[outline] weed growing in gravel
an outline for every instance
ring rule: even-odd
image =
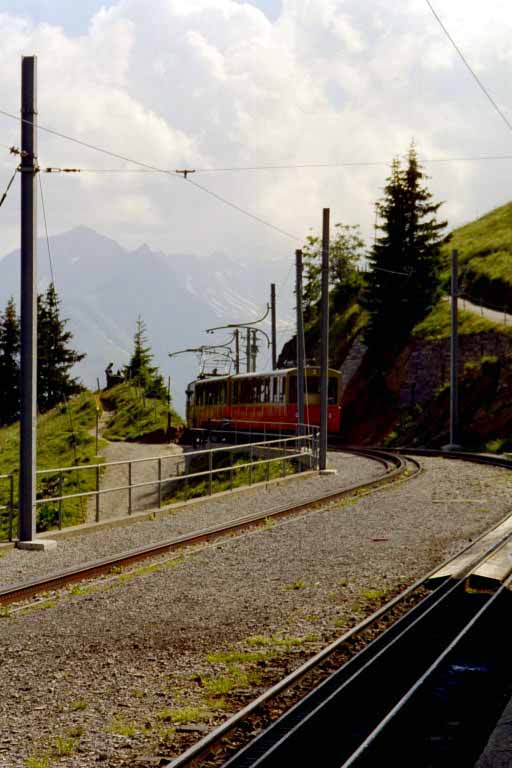
[[[53,740],[52,745],[52,754],[58,757],[61,757],[70,755],[74,752],[75,746],[75,738],[71,737],[56,736]]]
[[[297,579],[292,582],[288,584],[284,585],[284,589],[289,590],[299,590],[304,589],[306,588],[306,584],[303,580],[299,579]]]
[[[474,513],[479,513],[486,514],[490,513],[490,511],[489,509],[485,509],[481,508],[483,509],[478,509],[474,510],[476,512]]]
[[[0,618],[9,618],[11,614],[11,610],[9,606],[0,606]]]
[[[252,652],[236,651],[232,651],[230,652],[215,652],[207,655],[207,661],[214,664],[231,664],[256,663],[263,660],[268,659],[271,654],[269,651]]]
[[[75,725],[68,729],[68,735],[73,738],[77,739],[83,736],[84,732],[84,728],[80,725]]]
[[[45,610],[53,608],[56,606],[56,600],[50,599],[28,606],[21,611],[22,616],[23,615],[39,610]]]
[[[49,755],[44,755],[40,756],[34,756],[30,757],[25,760],[25,768],[50,768],[50,759]]]
[[[209,693],[215,696],[221,696],[230,693],[233,689],[246,688],[259,683],[261,676],[256,670],[246,670],[241,667],[233,664],[229,669],[228,673],[215,676],[202,676],[201,679],[202,684]]]
[[[318,623],[320,620],[320,616],[317,614],[309,614],[305,616],[305,620],[311,623]]]
[[[379,590],[373,589],[375,590],[367,590],[362,592],[361,595],[365,600],[379,600],[385,597],[387,593],[386,589]]]
[[[145,696],[145,692],[140,689],[134,689],[131,691],[131,695],[135,698],[139,698],[140,699],[144,697]]]
[[[87,702],[83,699],[78,699],[72,701],[69,706],[71,711],[78,711],[85,710],[87,707]]]
[[[342,587],[346,587],[348,584],[348,579],[344,578],[342,579],[340,579],[338,583],[338,586]]]
[[[263,530],[271,530],[276,526],[276,522],[272,517],[268,516],[264,520],[262,527]]]
[[[130,737],[137,735],[137,728],[136,723],[127,721],[123,715],[116,715],[108,726],[107,730],[114,734]]]
[[[297,637],[287,637],[283,638],[275,636],[254,635],[256,636],[250,636],[243,641],[250,646],[256,646],[260,647],[265,646],[274,646],[286,650],[291,647],[299,645],[303,643],[303,638]]]
[[[174,724],[183,724],[208,719],[209,713],[205,707],[195,706],[185,706],[180,708],[170,709],[166,708],[161,710],[156,713],[156,718],[164,722],[170,722]]]
[[[118,574],[122,573],[122,569],[120,566],[114,565],[110,568],[110,573],[114,574]]]

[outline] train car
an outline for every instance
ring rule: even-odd
[[[260,373],[250,373],[200,379],[191,383],[187,389],[187,423],[192,427],[203,427],[220,424],[234,426],[241,429],[270,428],[277,427],[283,430],[294,431],[297,421],[297,368]],[[305,371],[305,423],[318,426],[320,422],[320,368],[308,366]],[[328,432],[340,432],[341,373],[331,368],[328,375]]]

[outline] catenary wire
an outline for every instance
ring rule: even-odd
[[[508,129],[512,131],[512,124],[500,108],[476,73],[471,66],[460,48],[457,44],[444,24],[429,0],[425,0],[428,6],[439,25],[466,67],[479,87],[508,128]]]
[[[139,166],[155,172],[163,173],[175,178],[181,177],[177,172],[163,169],[145,162],[123,155],[75,138],[49,128],[38,123],[37,129],[101,153]],[[291,234],[245,209],[202,185],[185,177],[185,180],[205,193],[235,210],[265,226],[272,229],[285,236],[291,239],[301,242],[301,239],[296,236]],[[22,123],[27,123],[32,125],[32,122],[4,110],[0,109],[1,114]]]
[[[16,168],[3,194],[1,195],[0,200],[0,207],[1,207],[7,197],[7,196],[16,176],[18,172],[18,168]]]
[[[194,172],[201,173],[242,172],[276,170],[317,169],[389,166],[389,160],[376,160],[374,161],[334,162],[248,166],[241,166],[209,168],[193,168]],[[139,168],[135,169],[125,168],[79,168],[79,172],[85,174],[109,175],[114,174],[150,174],[155,173],[177,175],[181,175],[176,171],[161,169],[151,169]],[[435,158],[421,158],[421,162],[427,164],[438,164],[447,163],[497,161],[512,160],[512,155],[505,154],[503,155],[488,155]]]

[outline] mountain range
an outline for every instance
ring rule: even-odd
[[[103,387],[105,367],[112,361],[116,370],[127,362],[131,353],[137,317],[141,316],[146,326],[149,345],[164,376],[171,375],[174,406],[183,411],[185,385],[197,375],[197,362],[190,353],[170,360],[167,353],[190,347],[225,342],[229,336],[222,332],[206,336],[205,328],[236,322],[254,321],[263,314],[270,294],[270,282],[282,284],[289,265],[266,258],[256,264],[218,251],[205,258],[190,254],[166,254],[143,245],[133,251],[127,250],[114,240],[85,227],[78,227],[50,238],[51,265],[46,240],[38,240],[38,291],[42,292],[52,279],[52,269],[57,292],[62,302],[61,312],[74,336],[73,346],[88,356],[76,366],[75,373],[87,387],[94,388],[98,377]],[[0,260],[0,309],[4,307],[9,297],[13,295],[19,308],[20,253],[17,249]],[[278,305],[278,329],[281,334],[291,328],[291,286]],[[259,364],[268,367],[266,348],[259,357]],[[261,326],[269,333],[268,323]]]

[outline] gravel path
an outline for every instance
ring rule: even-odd
[[[182,461],[183,449],[176,444],[149,444],[119,441],[109,443],[101,452],[107,462],[127,461],[132,463],[132,484],[158,480],[158,461],[140,461],[140,459],[159,457],[171,457],[162,461],[162,477],[176,474],[176,467]],[[123,490],[100,495],[100,520],[108,518],[120,517],[128,514],[129,504],[129,490]],[[132,513],[158,506],[158,486],[135,487],[132,491]],[[123,464],[107,467],[100,481],[101,490],[129,485],[129,464]],[[96,498],[89,498],[87,517],[89,522],[94,521],[96,513]]]
[[[76,564],[105,557],[110,554],[165,540],[209,526],[225,522],[243,515],[302,499],[306,496],[320,495],[324,491],[343,487],[377,477],[383,473],[383,467],[376,462],[349,454],[331,453],[329,457],[329,465],[338,469],[338,474],[331,476],[312,475],[266,485],[260,485],[240,493],[236,491],[190,505],[161,518],[143,521],[124,527],[98,531],[67,539],[60,539],[56,550],[45,553],[8,549],[0,560],[0,588],[19,582],[58,571]]]
[[[121,575],[60,594],[53,601],[1,620],[0,647],[5,671],[0,680],[0,768],[27,768],[26,757],[34,758],[32,765],[71,768],[113,767],[154,768],[162,756],[172,757],[179,749],[225,718],[235,700],[238,705],[320,646],[367,614],[385,597],[411,581],[509,511],[512,486],[511,472],[438,459],[421,459],[427,471],[411,481],[297,517],[205,547],[174,560],[174,567],[144,568],[131,578]],[[246,653],[257,651],[256,659]]]

